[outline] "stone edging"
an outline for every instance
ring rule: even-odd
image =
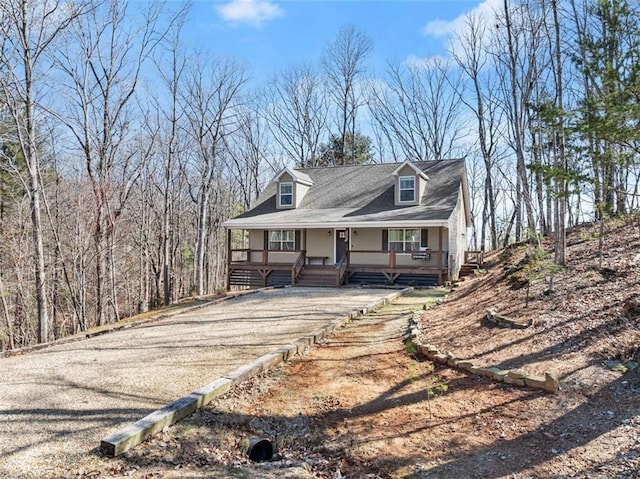
[[[414,288],[405,288],[364,307],[353,310],[345,316],[331,321],[324,326],[313,331],[294,342],[279,348],[272,352],[264,355],[252,362],[242,366],[207,385],[153,412],[140,420],[125,427],[101,440],[100,449],[106,455],[112,457],[117,456],[136,446],[152,435],[173,424],[204,406],[213,399],[228,392],[232,385],[239,383],[290,359],[297,354],[302,356],[309,346],[318,343],[336,329],[357,318],[365,315],[370,311],[375,310]]]
[[[457,358],[451,354],[442,352],[435,346],[429,344],[425,345],[420,342],[418,324],[414,316],[411,321],[409,333],[406,339],[415,345],[417,353],[426,358],[433,361],[468,373],[486,377],[494,381],[500,382],[511,385],[538,389],[548,392],[557,392],[559,385],[559,381],[555,374],[548,372],[542,377],[530,375],[521,369],[516,369],[506,370],[496,367],[481,367],[468,360],[464,360]]]

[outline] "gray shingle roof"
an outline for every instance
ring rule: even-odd
[[[225,226],[233,228],[265,228],[286,226],[311,227],[320,225],[335,226],[347,226],[365,223],[434,222],[446,222],[456,206],[461,183],[465,174],[464,159],[454,160],[412,162],[428,175],[429,179],[420,206],[394,206],[394,172],[400,163],[295,169],[308,176],[314,183],[304,197],[299,207],[294,209],[280,210],[276,209],[276,183],[270,183],[250,210],[226,222]]]

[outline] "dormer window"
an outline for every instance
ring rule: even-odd
[[[426,183],[430,178],[418,167],[407,160],[396,168],[392,174],[395,178],[394,183],[394,206],[400,206],[419,205],[423,197],[426,190]]]
[[[415,202],[415,176],[401,176],[399,179],[399,192],[400,202],[408,202],[412,203]]]
[[[313,182],[307,174],[298,170],[285,168],[272,180],[276,186],[276,209],[288,209],[297,208],[301,205],[302,201],[309,189],[313,186]]]
[[[283,182],[279,184],[279,193],[280,199],[279,204],[284,207],[293,205],[293,182]]]

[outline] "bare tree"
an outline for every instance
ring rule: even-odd
[[[477,128],[478,144],[485,167],[483,212],[480,245],[484,249],[486,231],[488,226],[491,249],[496,249],[498,245],[498,239],[496,217],[496,197],[494,173],[497,149],[500,136],[501,115],[498,109],[497,90],[494,76],[488,73],[491,67],[485,45],[488,35],[485,20],[476,16],[469,16],[465,22],[466,28],[458,37],[451,52],[456,62],[470,81],[472,85],[470,100],[464,95],[460,95],[461,100],[475,116]]]
[[[352,139],[356,139],[356,123],[357,111],[364,103],[364,89],[358,82],[363,79],[365,71],[365,62],[373,47],[371,39],[353,26],[343,26],[339,31],[335,40],[327,45],[323,53],[321,61],[328,82],[329,94],[338,109],[338,118],[337,125],[342,142],[343,150],[340,155],[343,160],[347,158],[348,148],[354,149],[355,145],[347,145],[347,133]],[[351,157],[355,156],[352,151]]]
[[[568,169],[565,154],[565,136],[563,74],[563,64],[559,15],[558,10],[557,0],[551,0],[551,5],[553,20],[554,41],[553,57],[555,61],[554,75],[555,81],[555,103],[557,114],[557,122],[556,137],[557,145],[555,166],[558,173],[555,178],[556,194],[555,241],[555,263],[562,266],[566,266],[566,236],[567,186],[566,173]]]
[[[129,6],[127,0],[113,0],[99,3],[85,21],[74,25],[73,40],[57,56],[57,64],[64,73],[67,101],[58,118],[66,125],[83,157],[87,176],[91,185],[94,203],[95,289],[96,319],[98,324],[119,319],[115,253],[116,228],[135,181],[140,173],[140,150],[129,147],[128,142],[133,117],[131,107],[144,64],[164,34],[156,29],[162,5],[154,4],[145,12],[141,27],[134,28],[127,14]],[[108,305],[112,314],[108,320],[106,313]]]
[[[161,186],[162,192],[162,262],[163,302],[165,306],[171,304],[173,259],[171,243],[174,237],[172,230],[174,226],[171,220],[171,215],[176,172],[176,162],[179,158],[179,143],[180,123],[183,119],[184,113],[179,104],[182,85],[182,79],[186,65],[186,58],[181,53],[183,49],[180,39],[185,19],[183,10],[178,16],[164,49],[155,60],[156,68],[165,88],[169,95],[167,106],[157,104],[157,109],[161,111],[162,117],[160,121],[167,124],[166,140],[164,149],[162,169],[164,173]]]
[[[314,163],[318,160],[321,141],[328,133],[327,127],[328,105],[326,87],[320,78],[308,64],[289,68],[274,76],[267,89],[265,116],[271,131],[275,140],[289,158],[295,160],[299,166],[318,166]]]
[[[528,234],[535,232],[535,217],[525,158],[526,146],[525,138],[527,110],[537,78],[540,43],[543,22],[528,4],[518,4],[515,9],[515,20],[509,0],[504,0],[504,6],[502,22],[498,27],[494,46],[496,65],[504,69],[498,72],[503,75],[505,98],[504,104],[510,130],[510,143],[516,159],[516,168],[517,176],[515,208],[516,212],[516,228],[515,233],[516,241],[520,241],[522,234],[522,208],[524,204]],[[507,52],[502,48],[507,45]]]
[[[188,127],[188,133],[193,143],[196,178],[195,184],[191,189],[192,197],[197,207],[197,233],[195,267],[195,282],[198,294],[202,295],[207,292],[205,262],[212,197],[221,175],[220,156],[225,136],[238,129],[240,125],[238,103],[242,87],[246,81],[245,73],[235,62],[211,57],[205,63],[200,55],[200,62],[195,62],[186,79],[186,86],[184,102]]]
[[[41,161],[38,143],[39,115],[43,114],[39,107],[39,93],[38,88],[41,84],[40,69],[47,53],[63,33],[85,9],[85,5],[57,0],[3,0],[0,4],[0,70],[4,71],[0,76],[0,87],[15,128],[16,140],[27,167],[28,173],[24,183],[30,200],[35,270],[35,287],[38,316],[38,342],[48,341],[50,325],[49,321],[43,229],[41,216],[43,189],[40,178],[41,172]]]
[[[440,160],[450,157],[456,148],[458,141],[463,134],[465,126],[459,106],[463,88],[460,74],[441,57],[426,59],[424,63],[407,65],[395,62],[388,65],[386,82],[372,89],[371,111],[378,124],[389,134],[389,142],[397,144],[404,157],[395,160],[411,159],[416,160]]]
[[[263,167],[269,163],[265,153],[267,149],[265,134],[265,128],[260,119],[260,114],[257,109],[246,106],[239,115],[239,128],[235,134],[225,137],[225,155],[229,158],[225,162],[229,177],[229,191],[236,201],[240,201],[244,209],[248,209],[261,192],[264,181],[262,175]],[[273,168],[272,174],[276,172]]]

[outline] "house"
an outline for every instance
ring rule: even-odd
[[[468,228],[471,224],[468,187],[464,159],[314,168],[285,168],[276,175],[251,209],[226,222],[228,249],[228,287],[255,287],[279,285],[296,285],[339,286],[343,284],[403,284],[423,286],[436,285],[456,279],[465,260]],[[244,248],[231,248],[240,238],[244,241]]]

